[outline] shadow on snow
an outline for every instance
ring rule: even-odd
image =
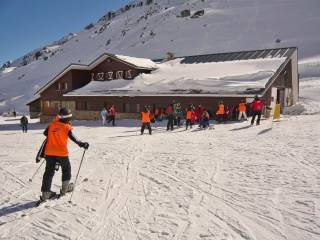
[[[36,205],[37,201],[32,201],[21,204],[14,204],[10,206],[0,209],[0,217],[1,217],[15,213],[26,210],[32,208],[34,208]]]

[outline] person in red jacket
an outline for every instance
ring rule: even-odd
[[[196,122],[200,123],[202,119],[202,115],[204,110],[201,104],[200,104],[196,107],[195,112],[195,116],[196,116],[195,118]]]
[[[253,125],[255,120],[255,117],[258,116],[257,120],[256,125],[260,125],[260,121],[263,108],[263,101],[257,96],[255,96],[255,100],[252,103],[253,117],[252,115],[251,125]]]
[[[112,120],[112,126],[115,126],[115,120],[116,114],[116,110],[114,105],[113,104],[109,110],[109,116],[108,125]]]
[[[173,104],[169,104],[166,109],[166,113],[168,120],[167,127],[167,131],[168,131],[170,127],[171,131],[173,130],[174,119],[174,115]]]

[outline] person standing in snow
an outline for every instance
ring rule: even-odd
[[[157,121],[159,121],[160,112],[158,107],[157,109],[156,107],[154,114],[156,122]]]
[[[176,104],[175,113],[177,124],[177,126],[180,127],[181,123],[181,119],[183,116],[183,110],[180,103],[178,103]]]
[[[225,121],[232,120],[232,118],[233,106],[229,105],[227,105],[224,116],[224,119]]]
[[[256,123],[256,125],[260,125],[260,121],[263,107],[263,101],[257,96],[255,96],[255,98],[253,102],[252,103],[253,117],[252,115],[251,125],[253,125],[255,120],[255,117],[258,116]]]
[[[28,118],[24,115],[23,115],[20,120],[20,124],[22,128],[23,133],[27,133],[28,127]]]
[[[195,119],[197,123],[198,122],[200,124],[202,118],[203,110],[204,110],[201,104],[199,104],[195,110],[195,115],[196,115]]]
[[[66,192],[69,191],[69,184],[71,177],[71,167],[68,155],[69,155],[68,150],[67,143],[69,138],[74,142],[80,147],[83,148],[88,149],[89,143],[80,141],[73,135],[72,131],[72,127],[70,122],[72,115],[71,111],[65,108],[61,108],[59,112],[58,117],[51,123],[49,125],[44,132],[44,135],[47,136],[47,143],[45,147],[45,154],[46,166],[45,171],[43,175],[41,190],[42,194],[40,198],[43,202],[44,201],[53,197],[57,194],[51,191],[51,186],[53,177],[55,172],[55,168],[56,164],[60,164],[62,169],[62,187],[60,191],[60,195],[65,195]]]
[[[244,100],[241,100],[238,106],[238,113],[239,111],[238,121],[240,121],[242,117],[246,118],[244,119],[247,120],[246,109],[246,105]]]
[[[174,117],[173,105],[171,104],[169,104],[166,109],[166,113],[168,121],[167,126],[167,131],[168,131],[170,127],[171,131],[173,131]]]
[[[112,126],[115,126],[115,120],[116,114],[116,110],[114,105],[113,104],[109,110],[109,116],[108,125],[112,120]]]
[[[150,121],[151,123],[151,118],[150,116],[151,114],[148,108],[146,107],[144,107],[144,111],[142,112],[141,113],[142,126],[141,127],[141,135],[143,135],[145,128],[146,127],[148,128],[150,136],[152,133],[151,125]]]
[[[219,122],[223,122],[224,120],[225,108],[222,100],[221,102],[220,100],[219,104],[218,109],[216,113],[217,121]]]
[[[104,126],[106,122],[107,116],[108,118],[108,113],[106,109],[107,108],[103,108],[101,112],[100,112],[102,120],[102,125]]]
[[[186,130],[188,130],[188,126],[190,126],[191,129],[193,124],[192,121],[192,115],[194,115],[194,112],[191,107],[189,107],[186,113]]]
[[[13,115],[15,118],[16,116],[16,110],[14,108]]]

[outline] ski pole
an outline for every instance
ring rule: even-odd
[[[33,179],[38,172],[45,161],[45,159],[44,159],[33,175],[30,179],[29,177],[29,182],[32,182],[33,180]]]
[[[76,184],[80,170],[83,162],[84,157],[86,150],[85,148],[84,150],[80,164],[78,170],[75,180],[74,184],[74,188],[71,194],[69,201],[69,203],[72,203],[71,199],[72,199],[73,194]]]

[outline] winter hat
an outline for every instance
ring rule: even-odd
[[[59,114],[58,114],[61,120],[62,119],[70,119],[72,116],[72,114],[70,110],[66,108],[62,108],[59,110]]]

